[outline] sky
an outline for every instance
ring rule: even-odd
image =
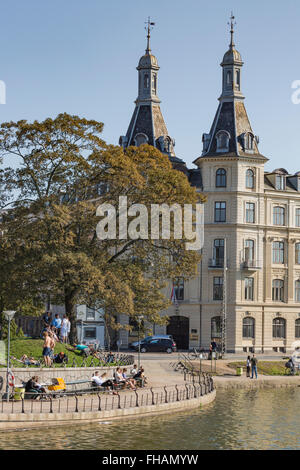
[[[228,21],[232,10],[236,19],[235,45],[244,62],[241,84],[247,110],[254,133],[260,137],[259,151],[271,160],[266,164],[266,171],[284,166],[290,174],[300,170],[299,152],[300,118],[300,105],[292,102],[292,83],[300,78],[299,32],[300,28],[300,0],[243,0],[109,0],[0,0],[1,16],[0,79],[6,84],[6,104],[0,104],[0,121],[41,120],[65,112],[104,122],[103,138],[109,143],[118,144],[119,136],[125,134],[134,109],[134,101],[137,96],[137,64],[146,47],[145,21],[150,16],[155,25],[151,35],[151,48],[159,63],[158,90],[162,111],[169,133],[176,141],[176,155],[186,161],[189,167],[193,167],[192,161],[202,153],[202,134],[209,131],[218,103],[217,99],[221,92],[221,61],[230,41]]]

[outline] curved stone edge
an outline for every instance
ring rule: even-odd
[[[207,405],[214,401],[216,396],[216,389],[208,394],[201,397],[188,399],[183,401],[144,406],[122,409],[108,410],[96,412],[49,413],[35,414],[8,414],[0,415],[0,432],[10,430],[35,428],[38,427],[76,424],[83,423],[99,422],[124,418],[133,418],[143,416],[148,416],[157,414],[170,413],[177,411],[182,411],[200,407]]]
[[[214,378],[214,387],[218,390],[241,389],[239,390],[262,389],[273,389],[277,388],[300,387],[300,377],[279,377],[273,376],[271,377],[267,377],[256,379],[241,380],[236,378]]]

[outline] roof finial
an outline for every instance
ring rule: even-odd
[[[145,27],[145,29],[147,32],[147,43],[146,54],[149,54],[151,52],[150,45],[150,32],[153,28],[151,27],[155,25],[155,23],[153,22],[151,22],[150,17],[148,17],[148,21],[144,23],[148,26]]]
[[[234,31],[234,27],[236,24],[235,19],[235,15],[234,17],[233,12],[231,12],[230,23],[228,21],[228,25],[230,25],[230,33],[231,35],[230,48],[233,48],[235,46],[233,37]]]

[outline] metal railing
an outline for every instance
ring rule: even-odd
[[[155,387],[139,390],[132,390],[121,392],[115,392],[114,396],[106,392],[92,392],[92,391],[77,393],[67,392],[62,395],[55,398],[49,394],[37,394],[37,399],[22,399],[18,401],[12,400],[8,402],[1,395],[0,408],[0,414],[7,414],[18,413],[22,414],[43,413],[63,413],[86,412],[93,412],[120,409],[124,409],[168,403],[173,403],[203,396],[213,391],[213,381],[201,379],[199,383],[187,383],[179,385],[159,387]],[[33,395],[29,393],[25,395]]]
[[[184,377],[184,381],[188,381],[193,383],[200,383],[207,384],[211,383],[212,390],[214,386],[212,377],[210,373],[206,372],[202,372],[201,365],[201,358],[199,364],[200,365],[199,369],[196,369],[193,363],[187,354],[179,353],[177,362],[171,364],[171,365],[175,371],[179,371],[183,373]],[[216,371],[216,359],[215,361],[215,373]],[[212,367],[211,368],[211,373],[213,372]],[[211,366],[213,361],[211,359]]]
[[[66,368],[95,367],[125,366],[134,365],[134,356],[130,354],[123,354],[115,353],[113,361],[109,361],[108,356],[104,354],[99,358],[92,356],[81,358],[82,357],[74,358],[69,363],[64,362],[59,364],[57,363],[52,363],[51,368]],[[11,356],[10,359],[11,363],[14,368],[25,368],[29,369],[34,368],[49,368],[49,366],[46,366],[42,359],[38,360],[38,364],[26,364],[18,360]]]

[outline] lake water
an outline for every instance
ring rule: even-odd
[[[218,391],[215,402],[202,409],[157,416],[137,418],[103,423],[93,423],[89,425],[79,425],[12,432],[0,432],[0,449],[72,449],[149,450],[153,449],[168,450],[181,449],[185,450],[244,449],[300,449],[300,387],[291,389]]]

